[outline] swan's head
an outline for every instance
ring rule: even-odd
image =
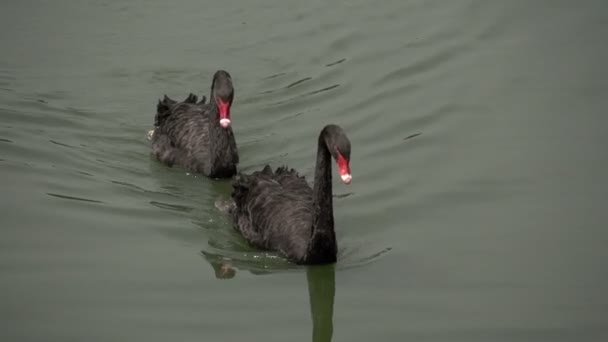
[[[350,184],[352,180],[350,168],[351,145],[348,138],[342,129],[336,125],[329,125],[324,128],[325,140],[331,154],[336,161],[342,181],[346,184]]]
[[[229,73],[223,70],[218,70],[214,75],[211,92],[211,97],[217,106],[219,114],[219,123],[224,128],[230,127],[231,123],[230,111],[234,96],[234,90],[231,77]]]

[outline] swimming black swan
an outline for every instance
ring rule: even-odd
[[[352,179],[349,166],[351,151],[350,141],[339,126],[331,124],[324,127],[319,135],[316,165],[313,189],[308,185],[303,176],[298,175],[295,170],[280,166],[274,173],[267,164],[262,171],[257,171],[249,175],[239,174],[233,183],[233,206],[231,210],[235,227],[249,243],[256,247],[280,252],[290,260],[298,264],[317,264],[334,263],[337,259],[337,246],[334,227],[331,166],[331,156],[337,161],[341,180],[348,185]]]
[[[196,96],[192,94],[183,102],[177,102],[165,96],[164,101],[159,101],[155,118],[155,129],[149,133],[153,153],[160,162],[170,166],[177,165],[212,178],[229,178],[236,174],[236,166],[239,160],[237,148],[231,125],[230,111],[234,96],[234,91],[230,74],[222,69],[214,73],[209,104],[205,102],[205,96],[198,104]]]

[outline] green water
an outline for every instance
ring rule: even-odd
[[[607,203],[608,199],[607,109],[608,105],[608,5],[603,1],[439,1],[270,1],[232,2],[190,1],[8,1],[0,4],[0,322],[0,341],[411,341],[608,341]],[[230,221],[213,207],[216,200],[230,195],[230,183],[193,176],[180,169],[168,169],[150,157],[146,133],[151,127],[157,99],[164,94],[181,99],[189,93],[208,94],[212,73],[219,68],[231,72],[236,90],[232,118],[243,171],[287,164],[312,177],[318,132],[327,122],[342,125],[352,142],[352,185],[346,186],[334,177],[336,227],[340,252],[336,267],[296,268],[275,255],[250,248],[231,228]],[[224,266],[228,262],[235,272],[224,279]]]

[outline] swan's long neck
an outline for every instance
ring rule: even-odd
[[[213,97],[212,107],[209,119],[209,152],[209,160],[211,171],[212,169],[211,175],[214,177],[225,177],[236,172],[234,164],[238,161],[237,157],[233,155],[233,151],[230,145],[231,128],[226,129],[220,126],[218,117],[219,109]]]
[[[335,262],[337,249],[334,228],[333,205],[332,183],[331,170],[331,156],[325,142],[325,138],[322,133],[319,138],[313,192],[313,217],[311,237],[308,249],[308,255],[309,261],[328,262]]]

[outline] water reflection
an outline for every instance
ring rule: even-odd
[[[306,267],[306,274],[308,286],[310,309],[313,328],[312,337],[312,342],[327,342],[331,341],[333,334],[333,310],[335,294],[335,265],[312,266]],[[230,261],[220,258],[216,255],[203,252],[203,254],[214,270],[216,278],[221,279],[231,279],[235,277],[236,273],[235,265]],[[248,268],[241,262],[239,266],[240,269],[245,269],[254,274],[267,274],[273,272],[261,270],[258,267]]]
[[[234,277],[237,269],[241,270],[245,270],[252,274],[259,275],[281,272],[299,271],[304,267],[292,264],[282,257],[271,253],[267,253],[263,251],[251,250],[249,246],[237,246],[233,245],[231,250],[223,249],[221,254],[203,250],[201,253],[214,270],[217,279],[230,279]],[[218,249],[213,240],[208,241],[211,249]]]
[[[210,261],[210,264],[214,270],[216,279],[231,279],[235,276],[236,272],[236,271],[229,262],[224,262]]]
[[[333,333],[333,309],[335,293],[335,265],[325,265],[323,266],[312,266],[307,268],[307,275],[310,303],[311,314],[313,326],[312,342],[326,342],[331,341]]]

